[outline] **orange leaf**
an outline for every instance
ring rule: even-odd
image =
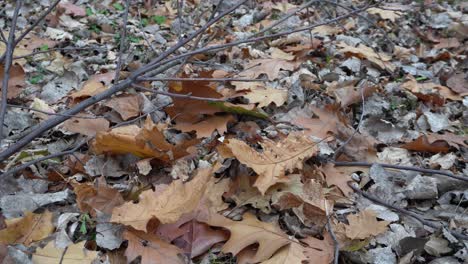
[[[28,211],[23,218],[6,219],[6,223],[7,227],[0,231],[0,243],[11,244],[23,244],[29,246],[33,242],[39,241],[45,238],[51,234],[54,230],[53,217],[53,213],[47,211],[42,214],[35,214]]]

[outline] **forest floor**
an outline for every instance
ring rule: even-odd
[[[467,152],[468,114],[468,1],[326,1],[224,0],[118,1],[17,1],[0,2],[0,81],[2,85],[0,145],[0,263],[206,263],[459,263],[468,260],[468,183]]]

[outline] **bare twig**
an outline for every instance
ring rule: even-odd
[[[402,170],[415,171],[428,174],[435,175],[442,175],[459,180],[465,181],[468,182],[468,177],[460,176],[447,171],[443,171],[430,169],[421,168],[410,166],[406,166],[387,164],[379,163],[357,162],[346,162],[330,161],[336,165],[334,166],[353,166],[370,167],[375,164],[375,165],[379,165],[386,168],[389,168]]]
[[[384,206],[388,208],[409,216],[412,217],[420,222],[425,225],[431,227],[435,229],[446,228],[454,236],[460,239],[464,240],[468,240],[468,236],[457,231],[452,230],[448,229],[448,226],[438,222],[432,222],[425,219],[420,215],[411,211],[392,205],[384,201],[365,192],[359,189],[354,182],[348,182],[348,185],[357,193],[361,195],[369,200],[373,202]]]
[[[2,42],[6,43],[7,41],[7,40],[2,30],[0,30],[0,38]]]
[[[14,56],[13,59],[14,60],[20,59],[33,56],[40,54],[49,53],[55,51],[70,51],[87,50],[96,49],[93,47],[67,47],[65,48],[50,48],[46,50],[42,50],[33,52],[32,53],[19,56]]]
[[[227,100],[225,99],[213,98],[203,97],[193,96],[190,94],[180,94],[168,92],[160,91],[152,89],[147,88],[139,85],[132,84],[133,87],[140,90],[150,92],[155,94],[159,94],[171,97],[178,98],[182,98],[194,100],[198,100],[212,102],[224,102]]]
[[[334,264],[338,264],[339,262],[339,250],[340,248],[339,243],[335,234],[332,227],[331,222],[331,217],[327,217],[327,229],[334,243]]]
[[[225,44],[202,48],[167,59],[168,56],[195,38],[213,24],[243,4],[247,0],[243,0],[231,8],[225,11],[186,38],[182,39],[172,47],[166,51],[162,53],[148,64],[131,73],[128,78],[114,85],[105,91],[99,94],[85,100],[63,113],[69,115],[77,114],[84,109],[94,104],[111,96],[116,93],[125,89],[132,85],[137,78],[146,73],[152,73],[152,71],[165,65],[193,55],[210,51],[224,49],[241,44],[255,42],[270,38],[278,37],[301,31],[307,30],[352,16],[371,7],[367,6],[336,18],[332,20],[292,30],[266,36],[246,39]],[[28,144],[38,136],[55,126],[68,119],[64,117],[57,116],[41,123],[33,128],[32,132],[19,140],[7,149],[0,153],[0,161],[3,161],[11,155],[15,153]]]
[[[16,45],[32,30],[42,21],[43,21],[48,14],[58,5],[61,0],[56,0],[39,18],[22,33],[15,41],[15,45]]]
[[[14,49],[15,49],[15,35],[17,19],[23,2],[23,0],[18,0],[13,14],[8,40],[6,44],[6,50],[4,55],[5,59],[4,68],[4,72],[2,86],[2,93],[0,111],[0,145],[3,140],[3,127],[7,106],[8,90],[8,86],[10,75],[10,69],[12,65]]]
[[[101,117],[103,116],[90,116],[72,115],[67,115],[59,113],[54,113],[28,107],[24,106],[9,104],[7,104],[7,106],[13,108],[24,109],[36,112],[42,113],[47,115],[51,115],[62,116],[71,118],[88,119],[96,119]]]
[[[148,77],[141,77],[136,79],[138,80],[136,81],[199,81],[220,82],[230,82],[234,81],[239,82],[266,82],[269,80],[267,79],[256,79],[236,78],[200,78],[196,77],[192,78],[178,78],[176,77],[172,78],[168,78],[162,77],[164,78]]]
[[[127,30],[126,30],[128,22],[128,17],[130,2],[130,0],[126,0],[125,5],[125,10],[123,16],[123,23],[122,28],[120,34],[120,44],[118,57],[118,61],[116,67],[115,75],[114,80],[114,84],[117,84],[120,78],[120,72],[122,65],[123,56],[123,52],[125,48],[126,34]]]

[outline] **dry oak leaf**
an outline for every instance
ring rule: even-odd
[[[157,264],[161,263],[174,264],[182,264],[186,263],[183,258],[183,251],[177,247],[162,240],[155,235],[136,230],[129,228],[123,234],[124,239],[128,240],[128,246],[125,253],[128,262],[131,262],[141,255],[141,264]]]
[[[448,152],[450,147],[448,143],[446,141],[442,140],[436,140],[430,143],[426,135],[424,135],[411,142],[406,143],[400,147],[402,148],[414,151],[424,152],[435,153],[446,153]]]
[[[25,73],[23,69],[20,65],[12,64],[10,70],[10,77],[8,83],[8,89],[7,98],[9,99],[14,98],[20,94],[21,93],[21,89],[26,85],[25,78]],[[4,65],[0,63],[0,73],[4,73]],[[2,83],[4,78],[3,74],[0,74],[0,83]],[[0,54],[4,54],[2,53],[0,52]]]
[[[71,94],[70,96],[72,99],[74,103],[76,103],[87,98],[98,94],[106,90],[107,88],[104,84],[98,81],[93,80],[89,80],[84,83],[84,84],[82,88],[78,91]]]
[[[464,95],[468,95],[468,73],[467,73],[460,72],[453,75],[448,79],[446,83],[449,88],[456,93]]]
[[[235,120],[232,115],[227,115],[225,116],[210,116],[203,120],[195,123],[179,122],[174,126],[177,129],[186,132],[196,131],[197,138],[210,137],[215,130],[222,136],[227,130],[227,124]]]
[[[336,44],[340,52],[347,54],[349,56],[354,56],[360,59],[366,59],[377,66],[382,70],[386,69],[392,72],[395,70],[396,66],[390,62],[392,57],[383,53],[377,53],[371,48],[365,45],[360,44],[356,47],[351,46],[343,42],[340,42]]]
[[[217,193],[218,187],[215,182],[211,167],[204,169],[200,169],[190,182],[184,183],[180,180],[174,181],[168,186],[164,190],[148,191],[142,193],[139,198],[139,202],[136,204],[131,201],[113,209],[111,221],[114,222],[129,225],[138,230],[146,230],[148,221],[156,217],[163,224],[176,222],[182,215],[190,213],[199,208],[205,203],[207,208],[212,208],[216,210],[220,208],[224,208],[224,206],[219,204],[212,204],[215,200],[220,201],[221,195]]]
[[[385,221],[377,221],[376,214],[374,211],[367,209],[357,214],[351,215],[347,217],[349,225],[345,225],[345,233],[348,238],[353,239],[365,239],[374,236],[378,235],[386,231],[389,222]]]
[[[126,94],[128,95],[123,95],[111,98],[104,105],[109,107],[116,111],[118,113],[119,113],[123,120],[127,120],[140,114],[140,98],[138,95]]]
[[[242,97],[249,99],[249,103],[258,103],[258,107],[265,107],[273,103],[278,107],[283,105],[287,100],[288,94],[287,90],[268,88],[258,88],[260,89],[255,89]]]
[[[19,218],[7,219],[6,222],[7,227],[0,231],[0,243],[9,244],[23,244],[27,246],[33,242],[42,240],[48,236],[53,232],[55,228],[53,222],[53,213],[47,211],[42,214],[36,214],[29,212],[26,213],[24,217]]]
[[[265,261],[262,262],[262,264],[302,264],[306,259],[306,257],[303,252],[304,247],[301,245],[297,243],[292,243],[282,248],[274,255],[269,259]],[[324,262],[314,262],[317,263],[326,263]]]
[[[195,144],[199,141],[195,140],[187,141],[175,146],[166,141],[165,137],[158,125],[154,124],[149,117],[147,118],[143,127],[143,128],[133,125],[115,128],[108,132],[101,132],[97,133],[95,141],[93,143],[93,149],[98,154],[106,153],[119,154],[126,154],[130,153],[143,158],[148,158],[153,157],[165,161],[170,161],[187,155],[186,149],[190,146]]]
[[[327,105],[322,109],[311,105],[304,108],[295,108],[289,111],[284,121],[289,121],[293,124],[301,127],[305,129],[304,133],[309,136],[313,136],[322,140],[326,140],[331,134],[336,134],[339,124],[346,125],[346,120],[338,113],[339,106],[335,105]],[[319,117],[312,118],[314,114]]]
[[[393,22],[395,22],[402,14],[402,12],[390,10],[388,10],[377,8],[370,8],[366,11],[370,14],[378,15],[383,19],[387,19]]]
[[[280,70],[284,70],[291,71],[295,70],[300,63],[279,59],[260,59],[256,60],[252,60],[243,68],[247,69],[239,74],[240,77],[251,78],[257,78],[262,74],[266,74],[269,78],[271,80],[277,79],[279,76]]]
[[[334,258],[334,251],[335,247],[334,242],[332,238],[327,231],[323,236],[323,240],[318,239],[313,237],[308,237],[300,241],[308,245],[304,248],[303,252],[306,256],[308,263],[322,263],[326,264],[332,262]]]
[[[124,204],[125,201],[119,191],[106,185],[105,179],[102,177],[97,180],[97,188],[92,185],[88,184],[77,184],[79,183],[72,184],[76,195],[77,204],[80,209],[82,213],[91,213],[92,215],[96,215],[96,212],[101,212],[110,215],[114,207]]]
[[[84,246],[85,246],[86,241],[75,244],[70,245],[67,249],[62,249],[55,247],[54,241],[50,241],[44,248],[37,248],[35,253],[33,253],[32,262],[36,264],[51,264],[55,263],[72,264],[92,263],[98,256],[98,252],[86,250]],[[66,250],[64,254],[64,250]]]
[[[433,104],[441,106],[445,103],[445,99],[451,99],[449,100],[459,101],[463,100],[463,98],[445,86],[439,85],[431,82],[419,83],[417,81],[413,76],[410,75],[406,77],[407,80],[403,83],[402,83],[400,87],[409,91],[421,100],[426,101],[432,102]]]
[[[311,141],[302,133],[291,133],[284,139],[279,142],[275,142],[267,139],[260,143],[264,152],[258,152],[242,141],[235,139],[230,139],[226,145],[231,150],[233,154],[240,162],[254,170],[259,175],[254,185],[264,195],[268,188],[275,184],[286,180],[285,173],[297,169],[302,169],[304,160],[314,155],[318,149],[317,145]]]
[[[193,258],[198,256],[204,253],[208,250],[215,244],[227,240],[229,236],[225,230],[217,229],[212,228],[205,223],[202,223],[195,220],[196,213],[192,213],[183,216],[175,223],[159,225],[155,231],[158,237],[177,246],[182,249]]]
[[[321,167],[320,168],[320,169],[325,176],[326,180],[328,186],[333,186],[333,185],[337,187],[342,191],[345,196],[349,196],[352,192],[352,189],[348,186],[347,182],[351,180],[351,176],[350,175],[349,170],[344,167],[336,167],[332,164],[331,163],[327,163]]]
[[[109,121],[104,118],[89,119],[77,118],[71,118],[64,122],[63,129],[72,132],[82,134],[88,136],[93,136],[100,132],[104,132],[108,130],[110,125]]]
[[[226,253],[231,253],[235,256],[242,250],[254,244],[258,244],[258,248],[255,255],[252,259],[252,263],[263,261],[268,259],[282,247],[296,241],[294,241],[289,239],[287,235],[283,233],[277,224],[258,221],[254,215],[248,213],[243,216],[243,221],[232,221],[218,214],[210,214],[206,216],[199,217],[199,220],[213,226],[223,227],[230,231],[230,237],[221,250]]]

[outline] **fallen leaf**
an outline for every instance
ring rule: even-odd
[[[166,242],[158,238],[157,236],[140,231],[131,229],[127,229],[122,236],[128,241],[128,246],[125,253],[128,262],[131,262],[141,255],[141,264],[154,264],[158,263],[177,264],[184,264],[183,251],[177,247]]]
[[[301,169],[303,165],[303,161],[313,155],[317,152],[317,148],[316,144],[308,140],[304,134],[296,133],[290,133],[287,138],[277,143],[270,140],[266,140],[261,143],[263,149],[262,153],[258,152],[242,141],[235,139],[230,139],[226,145],[230,148],[235,157],[242,163],[251,168],[259,175],[254,185],[259,189],[264,195],[268,188],[274,184],[285,180],[285,173],[297,169]]]
[[[81,7],[69,2],[62,2],[58,4],[58,8],[65,14],[70,15],[77,17],[82,17],[86,16],[86,10],[82,7]]]
[[[465,73],[456,73],[449,78],[446,83],[449,88],[454,92],[459,94],[464,95],[468,94],[468,75]]]
[[[111,98],[107,102],[103,104],[113,109],[120,114],[120,115],[124,121],[136,116],[140,114],[140,98],[138,95],[126,94],[128,95],[123,95]]]
[[[193,258],[201,255],[211,248],[214,244],[228,240],[229,235],[226,231],[219,229],[214,229],[204,223],[199,222],[194,219],[196,215],[193,213],[182,217],[175,223],[159,225],[157,228],[156,233],[162,239],[177,246],[182,249]]]
[[[331,163],[327,163],[321,167],[320,166],[320,170],[324,173],[326,180],[328,186],[336,186],[342,191],[345,196],[349,196],[353,191],[352,190],[348,185],[347,182],[351,180],[350,174],[347,170],[342,167],[336,167],[332,164]]]
[[[93,144],[94,151],[98,154],[104,153],[123,154],[131,153],[139,157],[146,158],[153,157],[165,161],[170,161],[187,155],[186,148],[198,142],[197,140],[192,140],[186,141],[179,145],[173,145],[166,141],[164,134],[157,125],[152,122],[150,118],[147,118],[143,127],[141,128],[135,125],[126,126],[115,128],[108,132],[101,132],[97,133],[96,138]]]
[[[280,59],[260,59],[256,60],[252,60],[243,67],[247,69],[239,74],[240,77],[249,78],[257,78],[262,74],[266,74],[270,80],[276,80],[279,76],[280,70],[292,71],[296,69],[298,65],[298,63]]]
[[[176,98],[177,97],[171,99],[173,100],[173,105],[165,108],[166,113],[173,118],[177,117],[177,121],[194,123],[201,120],[206,115],[211,115],[217,112],[221,112],[218,108],[205,101],[199,100],[193,100],[185,98]],[[223,98],[222,94],[216,91],[216,87],[211,82],[203,81],[186,81],[182,82],[169,82],[169,91],[173,93],[182,94],[189,94],[193,96],[218,99]],[[198,77],[211,78],[211,73],[200,73]],[[184,75],[183,74],[182,78],[189,77]]]
[[[51,107],[44,101],[36,97],[33,100],[33,102],[30,107],[33,109],[43,111],[49,113],[55,113],[55,110]],[[51,115],[50,115],[36,111],[33,111],[33,114],[39,118],[43,120],[47,120]]]
[[[387,226],[389,222],[385,221],[377,221],[375,212],[371,210],[367,209],[358,213],[359,214],[349,215],[347,218],[350,225],[345,225],[345,232],[347,237],[351,239],[364,239],[381,234],[387,230]]]
[[[163,190],[149,191],[145,191],[140,195],[138,203],[128,202],[119,207],[113,209],[111,221],[131,226],[139,230],[146,230],[148,221],[156,217],[163,224],[176,222],[182,215],[190,213],[201,206],[201,204],[207,200],[213,201],[210,193],[217,187],[213,179],[212,168],[199,169],[199,170],[192,181],[184,183],[180,180],[174,181]],[[218,209],[218,206],[212,204],[208,202],[213,210]],[[219,203],[220,194],[216,197],[216,203]]]
[[[383,53],[377,53],[371,48],[362,44],[360,44],[356,47],[351,46],[343,42],[337,43],[337,47],[339,51],[350,56],[354,56],[360,59],[365,59],[377,66],[382,70],[386,69],[392,72],[395,70],[396,66],[390,62],[392,57]]]
[[[196,131],[197,138],[211,137],[212,133],[216,130],[221,136],[227,131],[227,124],[235,120],[232,115],[227,115],[225,116],[210,116],[200,122],[194,123],[178,122],[174,127],[179,130],[186,132]]]
[[[406,149],[414,151],[424,152],[435,153],[447,153],[449,150],[449,144],[443,140],[437,140],[430,142],[427,137],[427,136],[424,135],[411,142],[407,143],[406,143],[399,147]]]
[[[104,178],[100,177],[97,182],[97,189],[93,185],[87,184],[79,184],[77,183],[73,184],[74,190],[77,197],[76,200],[81,212],[85,213],[89,213],[92,215],[96,215],[97,211],[103,213],[110,215],[112,212],[113,208],[124,204],[124,200],[122,196],[119,191],[115,189],[108,186],[107,185]]]
[[[262,264],[302,264],[306,259],[306,257],[304,253],[304,247],[302,246],[298,243],[292,243],[287,246],[283,247],[277,252],[269,259],[265,261],[262,262]],[[314,259],[314,262],[319,263],[327,263],[325,262],[316,262],[316,259]]]
[[[275,47],[273,47],[269,49],[271,56],[272,59],[279,59],[289,61],[294,60],[295,56],[280,49]]]
[[[104,84],[98,81],[93,80],[89,80],[84,83],[82,88],[78,91],[71,94],[70,96],[73,100],[74,103],[78,103],[80,101],[98,94],[106,90],[107,88]]]
[[[222,251],[226,253],[231,253],[235,256],[242,250],[254,244],[258,244],[258,248],[252,260],[253,263],[263,261],[268,259],[276,252],[284,246],[289,244],[294,241],[289,239],[287,235],[283,233],[277,224],[262,222],[258,220],[254,215],[248,213],[243,216],[243,221],[233,221],[217,214],[211,214],[207,216],[200,220],[212,226],[216,226],[225,228],[229,230],[231,234],[229,239],[222,248]]]
[[[463,97],[451,91],[448,87],[440,85],[430,82],[422,83],[418,83],[413,76],[409,75],[404,83],[402,83],[400,87],[404,89],[408,90],[421,100],[426,102],[430,102],[436,105],[441,106],[445,104],[445,99],[448,99],[456,101],[461,101]]]
[[[310,106],[303,108],[294,108],[287,114],[287,118],[292,124],[296,125],[305,129],[304,133],[309,136],[311,136],[327,141],[327,138],[329,138],[330,134],[334,134],[337,132],[337,128],[339,124],[346,125],[344,119],[338,111],[337,105],[327,105],[322,109],[314,106]],[[312,118],[313,113],[319,117],[317,118]]]
[[[460,46],[460,43],[457,38],[440,38],[442,39],[438,39],[438,42],[435,46],[434,44],[434,49],[443,49],[456,48]]]
[[[62,128],[70,132],[79,133],[88,136],[93,136],[100,132],[104,132],[108,130],[110,125],[109,121],[104,118],[89,119],[77,118],[71,118],[65,121]]]
[[[21,65],[12,64],[10,70],[10,77],[8,83],[8,91],[7,98],[9,99],[17,97],[22,91],[22,88],[24,88],[26,84],[25,79],[25,73]],[[0,83],[4,82],[3,81],[4,75],[3,76],[4,69],[4,65],[0,63]],[[1,91],[2,87],[0,87]]]
[[[7,227],[4,229],[0,230],[0,243],[11,244],[23,244],[29,246],[33,242],[39,241],[45,238],[51,234],[55,229],[53,221],[53,213],[47,211],[42,214],[36,214],[29,212],[26,213],[24,217],[18,218],[9,219],[5,220]]]
[[[307,244],[307,246],[303,248],[303,252],[310,264],[311,263],[323,263],[327,264],[332,262],[334,258],[334,250],[335,248],[334,241],[327,231],[323,236],[323,240],[318,239],[313,237],[308,237],[300,241]]]
[[[393,22],[394,22],[399,18],[402,16],[402,12],[391,10],[382,9],[373,7],[373,8],[366,9],[368,13],[371,14],[379,15],[382,19],[387,19]]]
[[[288,92],[286,90],[269,88],[263,88],[265,89],[259,88],[261,89],[254,89],[250,92],[242,96],[248,99],[250,103],[258,103],[258,107],[265,107],[273,103],[278,107],[283,105],[287,100],[288,96]]]
[[[50,241],[44,248],[37,248],[35,253],[33,253],[32,259],[33,263],[42,264],[58,263],[69,264],[74,264],[91,263],[98,257],[98,252],[86,250],[84,246],[85,246],[86,241],[71,245],[66,249],[65,253],[63,253],[65,249],[56,248],[54,242]]]

